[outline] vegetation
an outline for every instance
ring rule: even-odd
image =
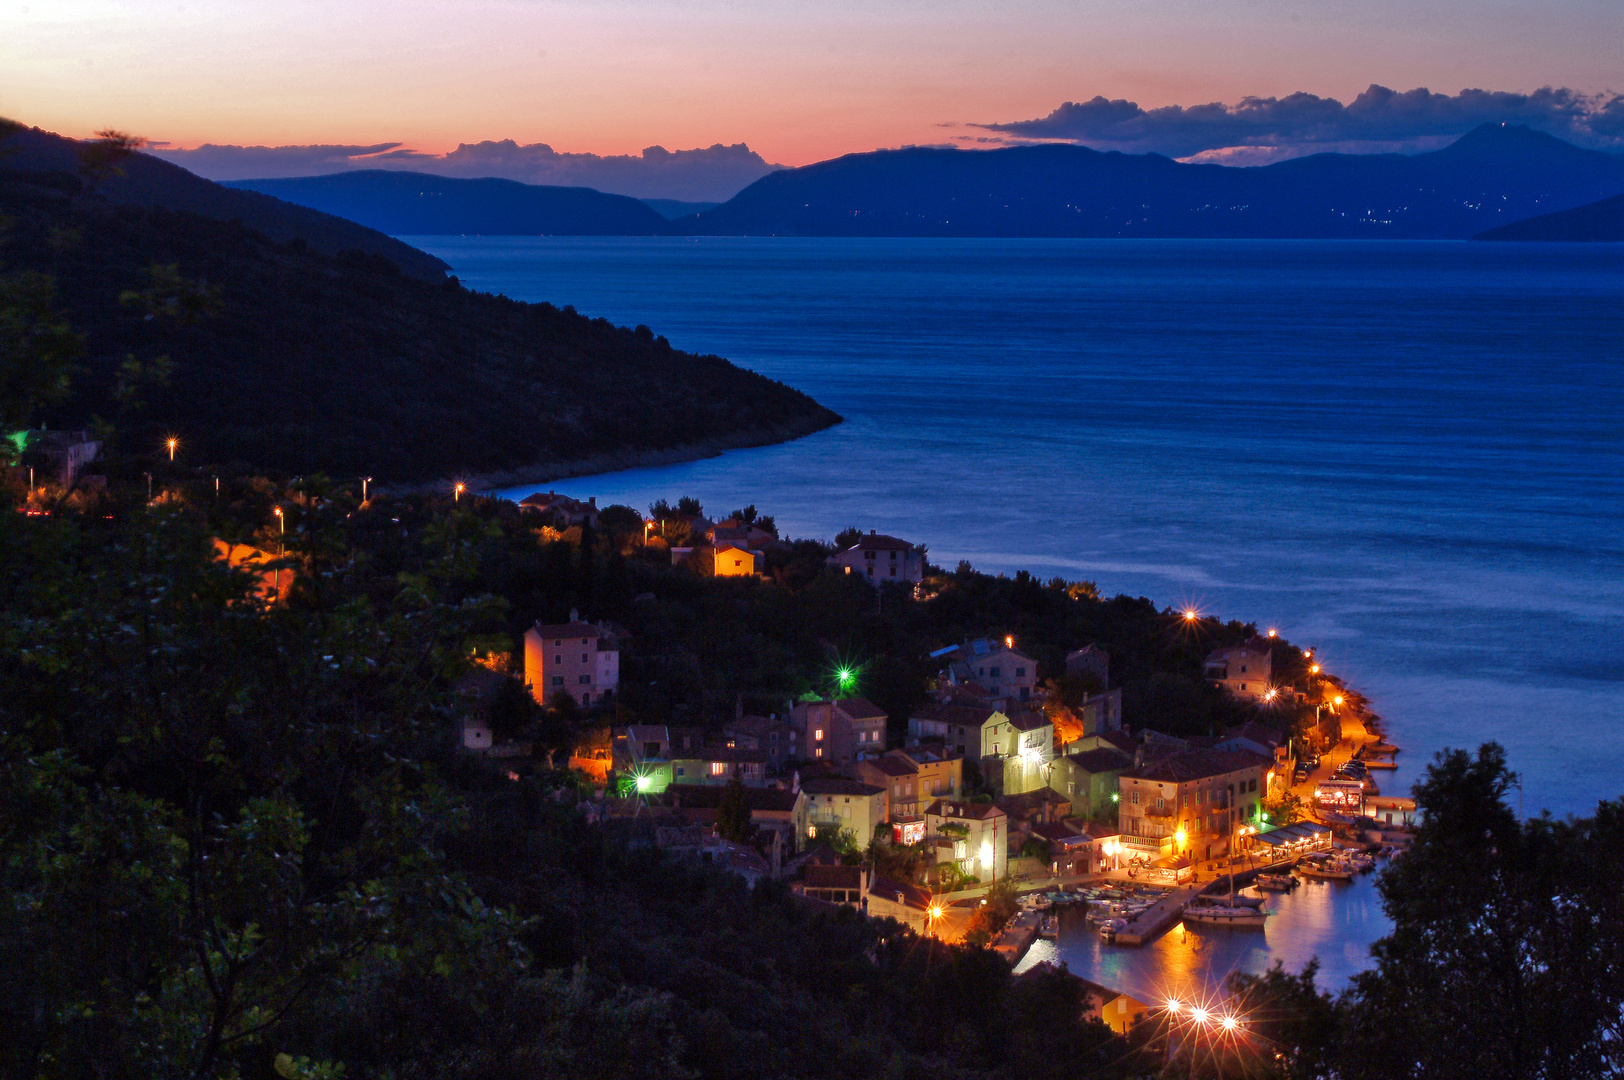
[[[89,175],[8,170],[0,157],[0,215],[11,221],[0,255],[11,273],[4,283],[0,400],[8,422],[18,423],[14,381],[26,377],[45,391],[33,418],[57,428],[115,429],[130,452],[157,458],[168,435],[179,436],[183,460],[290,474],[369,475],[384,485],[515,471],[567,470],[586,461],[675,451],[682,447],[755,445],[804,434],[840,420],[807,396],[717,358],[683,353],[645,327],[623,328],[547,304],[527,304],[405,274],[382,255],[319,255],[298,238],[280,244],[241,225],[181,211],[109,202],[95,193]]]

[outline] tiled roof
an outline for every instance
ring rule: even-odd
[[[1016,713],[1010,716],[1010,723],[1015,730],[1024,731],[1033,731],[1047,726],[1051,726],[1051,722],[1040,712],[1035,710]]]
[[[992,804],[971,802],[964,800],[938,800],[932,803],[926,811],[926,815],[981,820],[996,816],[1007,816],[1003,810]]]
[[[844,550],[886,550],[913,551],[915,546],[908,542],[892,536],[872,532],[862,537],[856,544]]]
[[[542,639],[585,638],[599,638],[602,632],[598,626],[578,620],[564,624],[544,624],[537,622],[532,628]]]
[[[1132,757],[1110,747],[1097,749],[1070,754],[1068,758],[1080,768],[1092,774],[1122,770],[1132,766]]]
[[[870,895],[922,910],[928,910],[930,903],[930,893],[916,886],[897,883],[885,877],[877,876],[871,879],[868,891]]]
[[[813,888],[858,889],[862,887],[862,868],[858,866],[832,865],[810,865],[806,867],[804,881],[805,886]]]
[[[845,777],[835,776],[827,776],[803,780],[800,788],[809,795],[826,795],[871,796],[884,793],[885,789]]]
[[[667,787],[666,794],[685,809],[715,809],[719,807],[722,794],[727,790],[725,786],[673,783]],[[789,812],[793,810],[799,793],[779,788],[760,788],[744,787],[749,806],[753,812]]]
[[[918,771],[917,767],[900,755],[893,756],[890,752],[869,763],[877,770],[889,776],[899,777],[915,775]]]
[[[1032,834],[1046,840],[1056,843],[1060,843],[1077,839],[1080,835],[1078,830],[1061,822],[1040,822],[1027,827]]]
[[[888,714],[866,699],[858,697],[834,699],[834,704],[849,717],[854,720],[862,719],[883,718]]]
[[[672,760],[680,760],[743,764],[765,764],[766,756],[761,752],[739,747],[713,746],[678,752],[673,749]]]
[[[1274,747],[1282,745],[1284,741],[1280,730],[1255,721],[1249,721],[1237,727],[1229,729],[1225,734],[1225,738],[1246,738],[1263,745]]]
[[[1210,663],[1223,661],[1234,654],[1243,652],[1253,654],[1271,654],[1273,643],[1268,639],[1261,636],[1255,636],[1249,640],[1236,645],[1222,647],[1212,650],[1208,655],[1206,662]]]
[[[1272,764],[1269,759],[1247,751],[1225,751],[1209,749],[1188,749],[1167,754],[1138,768],[1128,770],[1123,776],[1159,782],[1180,783]]]
[[[930,703],[915,711],[914,718],[946,723],[958,726],[981,728],[998,710],[988,705]]]

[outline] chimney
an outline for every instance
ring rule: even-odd
[[[590,506],[596,508],[596,496],[591,496],[588,501]]]

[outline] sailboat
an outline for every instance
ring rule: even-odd
[[[1229,878],[1227,894],[1196,896],[1183,912],[1184,921],[1201,924],[1240,927],[1264,927],[1267,918],[1272,912],[1262,907],[1265,898],[1240,896],[1236,893],[1233,874],[1234,842],[1233,810],[1231,810],[1230,844],[1227,859]]]

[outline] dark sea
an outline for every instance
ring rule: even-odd
[[[1499,740],[1522,777],[1525,812],[1590,813],[1598,799],[1624,796],[1624,245],[1325,242],[823,239],[606,239],[406,237],[449,262],[465,285],[653,328],[681,349],[715,353],[806,391],[847,418],[839,427],[795,442],[686,464],[556,482],[548,488],[645,509],[653,500],[691,494],[718,513],[752,502],[790,534],[826,537],[849,525],[926,542],[933,563],[1097,581],[1100,589],[1277,628],[1375,701],[1405,767],[1377,778],[1385,793],[1404,793],[1435,750]],[[1339,984],[1362,960],[1362,946],[1326,958],[1326,978]],[[1363,906],[1364,940],[1386,930],[1368,886],[1353,887]],[[1254,965],[1255,939],[1233,956],[1214,948],[1214,963]],[[1284,912],[1266,933],[1289,933]]]

